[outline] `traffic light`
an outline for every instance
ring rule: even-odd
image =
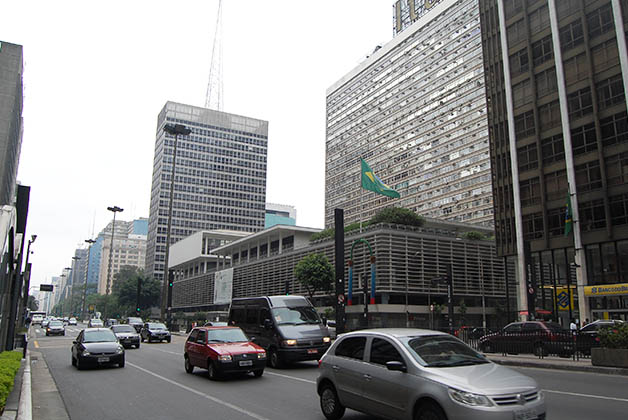
[[[136,309],[136,312],[139,316],[140,312],[140,308],[139,305]]]

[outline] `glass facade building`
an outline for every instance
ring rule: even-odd
[[[193,131],[189,136],[178,136],[172,217],[171,244],[200,230],[227,230],[247,232],[255,232],[264,228],[265,212],[268,131],[268,122],[251,118],[168,101],[160,113],[157,124],[147,244],[146,272],[159,280],[163,280],[173,151],[175,137],[164,132],[164,124],[182,124]]]
[[[628,318],[628,295],[612,285],[628,284],[628,117],[626,103],[628,80],[628,55],[626,49],[626,30],[628,26],[628,0],[505,0],[479,0],[480,8],[488,107],[497,251],[517,266],[518,301],[520,311],[538,308],[559,312],[559,319]],[[529,293],[529,285],[556,295],[556,285],[574,294],[574,302],[558,309],[557,299],[540,299],[541,293]],[[568,201],[571,208],[570,217],[566,217]]]
[[[488,135],[478,3],[473,0],[442,0],[423,10],[421,16],[327,90],[326,109],[326,150],[325,227],[333,226],[334,208],[344,208],[346,223],[367,220],[384,207],[393,205],[410,209],[426,217],[457,222],[473,223],[493,227],[493,216]],[[395,200],[361,189],[360,157],[364,159],[384,182],[400,193],[401,198]]]

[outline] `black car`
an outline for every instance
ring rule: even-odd
[[[54,321],[50,321],[46,328],[46,336],[53,335],[65,335],[65,329],[64,324],[62,321],[56,320]]]
[[[111,326],[111,329],[122,345],[126,348],[133,346],[139,349],[140,345],[140,336],[132,326],[127,324],[120,324]]]
[[[72,365],[80,369],[89,366],[117,365],[124,368],[125,362],[125,354],[124,349],[112,331],[106,328],[87,328],[80,332],[73,344],[72,349]]]
[[[141,330],[142,329],[144,324],[143,320],[139,317],[128,317],[127,320],[127,324],[133,326],[138,334]]]
[[[160,342],[166,340],[169,344],[171,341],[171,334],[163,323],[150,322],[145,324],[141,331],[141,338],[142,342],[146,339],[149,343],[153,341],[158,341]]]

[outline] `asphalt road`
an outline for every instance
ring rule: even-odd
[[[82,327],[69,326],[65,337],[43,337],[39,333],[34,345],[44,356],[64,401],[71,419],[116,420],[121,418],[169,419],[211,418],[229,420],[249,419],[266,420],[323,420],[315,388],[318,365],[314,362],[301,363],[287,369],[277,370],[266,368],[264,376],[258,379],[252,376],[237,377],[215,382],[209,380],[204,370],[196,369],[193,374],[187,374],[183,367],[182,353],[184,337],[173,336],[172,343],[143,343],[139,349],[127,349],[126,354],[126,367],[94,369],[79,371],[71,366],[70,344]],[[545,391],[549,420],[576,419],[624,420],[628,412],[628,377],[530,368],[515,368],[519,371],[535,378]],[[344,420],[366,420],[375,418],[347,410]]]

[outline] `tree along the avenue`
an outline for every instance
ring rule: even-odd
[[[333,283],[335,279],[335,274],[334,269],[327,259],[323,254],[316,253],[308,255],[302,258],[297,264],[294,271],[296,279],[305,287],[311,300],[316,291],[324,291],[328,292],[332,290]]]
[[[31,311],[37,311],[39,307],[39,303],[34,297],[34,296],[29,295],[28,298],[27,304],[27,308]]]

